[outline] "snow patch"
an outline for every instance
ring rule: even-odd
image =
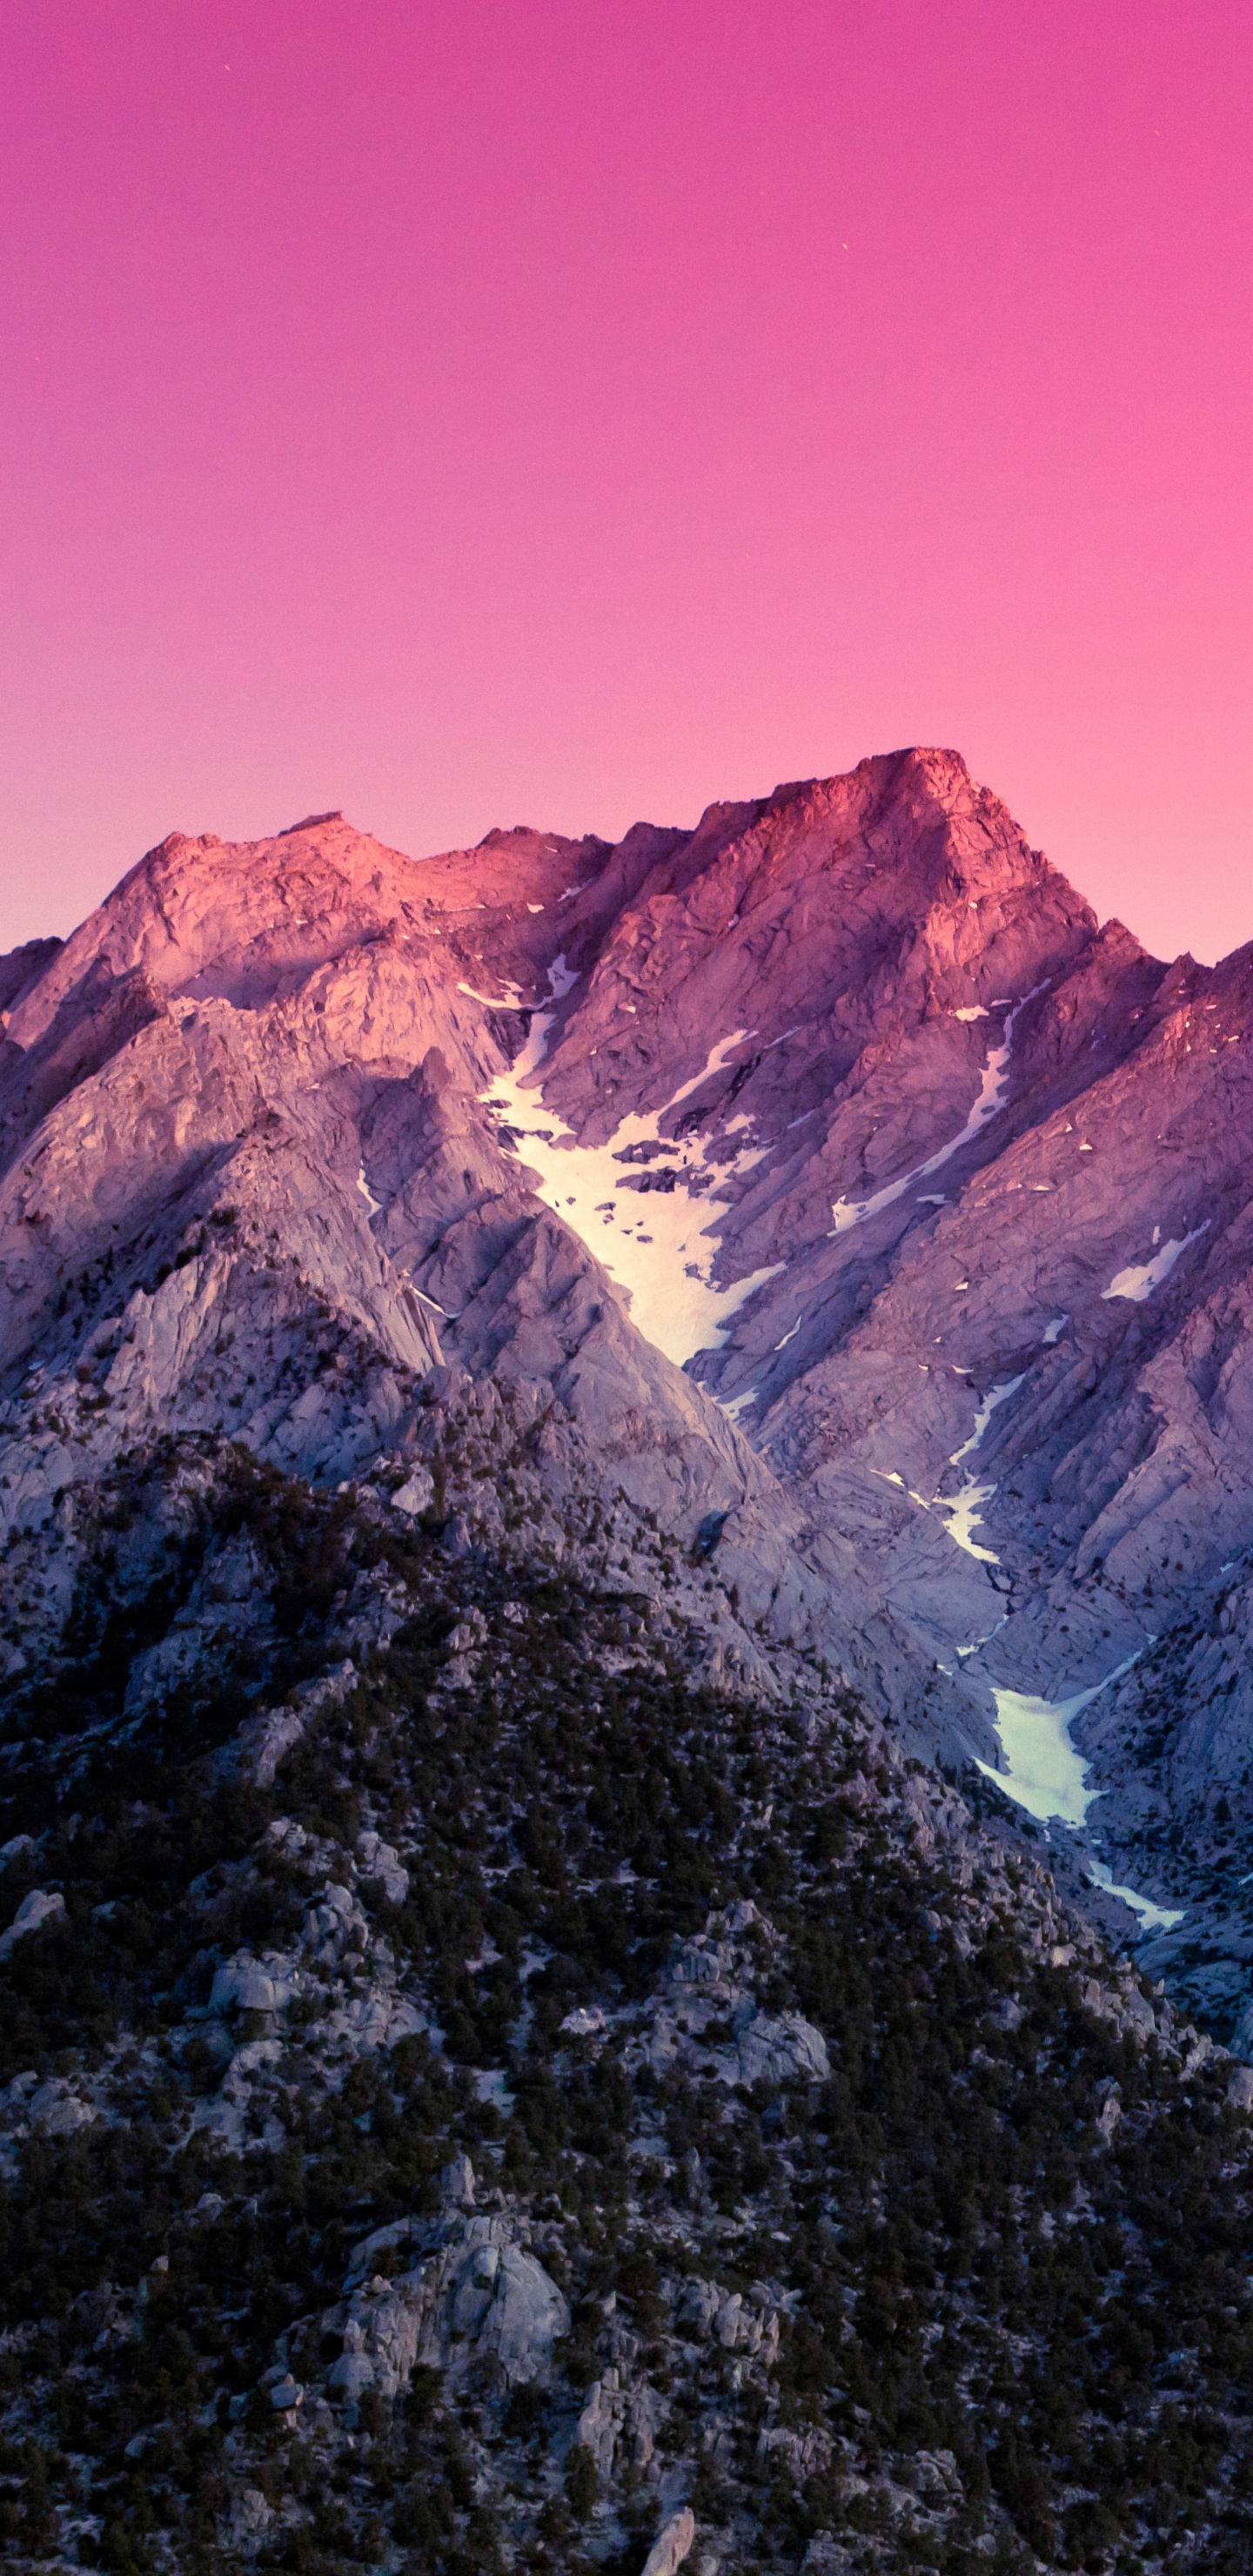
[[[979,1545],[972,1536],[975,1527],[982,1525],[982,1507],[996,1491],[996,1480],[985,1484],[970,1478],[953,1497],[937,1497],[931,1508],[943,1518],[948,1534],[960,1548],[978,1561],[998,1565],[999,1558],[994,1551]],[[1024,1383],[1024,1373],[994,1385],[977,1409],[974,1426],[968,1439],[950,1456],[949,1465],[956,1466],[977,1450],[983,1439],[993,1412]]]
[[[1069,1319],[1067,1315],[1061,1315],[1050,1320],[1045,1329],[1043,1336],[1043,1342],[1045,1346],[1051,1346],[1056,1344],[1064,1327]]]
[[[996,1491],[995,1482],[982,1485],[971,1479],[952,1497],[938,1498],[931,1507],[940,1514],[947,1533],[962,1550],[977,1561],[997,1565],[1000,1561],[996,1552],[979,1545],[973,1537],[974,1528],[982,1525],[984,1505]]]
[[[505,995],[501,997],[485,996],[467,983],[461,980],[456,987],[458,992],[491,1009],[512,1010],[526,1010],[533,1007],[522,999],[517,985],[511,982],[506,985]]]
[[[974,1452],[981,1444],[993,1412],[1019,1389],[1025,1379],[1025,1372],[1009,1380],[994,1385],[977,1409],[974,1427],[968,1439],[950,1458],[949,1463],[955,1465]]]
[[[1091,1863],[1090,1874],[1093,1883],[1128,1906],[1138,1917],[1145,1931],[1170,1931],[1183,1920],[1187,1909],[1172,1909],[1160,1906],[1126,1885],[1114,1882],[1106,1865],[1095,1861]]]
[[[1102,1294],[1103,1301],[1126,1300],[1132,1302],[1144,1302],[1171,1272],[1184,1251],[1208,1230],[1210,1220],[1206,1220],[1182,1239],[1171,1239],[1147,1262],[1141,1265],[1131,1265],[1118,1272]],[[1161,1230],[1155,1229],[1154,1242]]]
[[[725,1186],[694,1194],[706,1180],[724,1185],[761,1159],[766,1147],[742,1151],[729,1162],[708,1163],[708,1140],[688,1137],[666,1168],[675,1174],[676,1187],[644,1192],[630,1186],[639,1172],[623,1168],[623,1156],[631,1146],[661,1141],[661,1123],[726,1064],[750,1033],[740,1028],[711,1048],[705,1064],[656,1111],[628,1114],[603,1146],[584,1146],[556,1114],[544,1110],[540,1089],[529,1088],[542,1065],[554,1013],[536,1013],[525,1047],[506,1074],[499,1076],[481,1097],[517,1133],[521,1158],[538,1176],[537,1193],[578,1234],[629,1298],[632,1322],[680,1367],[700,1350],[721,1347],[733,1316],[752,1294],[786,1265],[772,1263],[722,1288],[713,1283],[719,1227],[700,1220],[726,1202]],[[550,972],[550,989],[559,1000],[575,980],[562,957]]]
[[[1013,1025],[1029,1002],[1046,988],[1041,984],[1023,996],[1006,1018],[1001,1045],[990,1050],[982,1075],[979,1093],[960,1133],[935,1154],[865,1202],[854,1203],[842,1198],[831,1206],[834,1223],[831,1233],[834,1237],[871,1218],[901,1197],[917,1180],[937,1172],[978,1135],[984,1125],[1002,1109],[1012,1052]]]
[[[1057,1819],[1074,1826],[1082,1825],[1098,1790],[1087,1786],[1087,1764],[1070,1739],[1070,1726],[1100,1693],[1130,1670],[1138,1658],[1134,1653],[1097,1684],[1057,1704],[1033,1695],[993,1686],[997,1733],[1008,1765],[1003,1771],[981,1761],[978,1766],[1002,1791],[1041,1822]]]
[[[364,1166],[360,1166],[356,1186],[365,1200],[371,1214],[382,1213],[382,1205],[371,1192],[365,1176]]]

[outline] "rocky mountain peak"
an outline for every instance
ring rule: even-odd
[[[300,1472],[339,1477],[409,1436],[413,1385],[433,1365],[553,1393],[590,1463],[690,1537],[707,1522],[773,1638],[824,1642],[849,1672],[873,1664],[895,1712],[927,1741],[1006,1759],[997,1717],[1005,1693],[1079,1695],[1133,1655],[1253,1538],[1235,1446],[1243,1418],[1248,950],[1211,972],[1183,958],[1167,969],[1081,899],[952,750],[913,747],[705,812],[693,830],[638,823],[617,844],[518,826],[416,863],[331,813],[250,844],[170,834],[72,938],[4,961],[7,1025],[0,1061],[0,1360],[12,1396],[33,1373],[108,1394],[87,1427],[99,1456],[159,1419],[227,1432]],[[294,1346],[321,1332],[323,1308],[378,1356],[377,1401],[307,1389]],[[0,1501],[12,1529],[51,1507],[72,1455],[47,1431]],[[286,1280],[283,1330],[265,1319],[277,1263]]]

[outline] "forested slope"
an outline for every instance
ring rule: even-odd
[[[197,1442],[116,1472],[83,1548],[75,1605],[46,1673],[9,1686],[5,1898],[54,1900],[2,1959],[4,2521],[15,2564],[144,2569],[640,2569],[655,2542],[663,2563],[732,2569],[1246,2567],[1252,2526],[1249,2082],[1065,1914],[1048,1876],[975,1793],[901,1760],[882,1729],[814,1665],[773,1706],[709,1685],[695,1658],[719,1598],[714,1576],[625,1506],[570,1524],[568,1563],[474,1550],[434,1507],[417,1520],[365,1489],[319,1494],[222,1443]],[[212,1653],[186,1650],[214,1596],[223,1617]]]

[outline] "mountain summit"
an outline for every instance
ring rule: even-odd
[[[1098,1829],[1115,1878],[1194,1907],[1241,1814],[1247,1716],[1238,1650],[1253,1501],[1241,1457],[1248,1392],[1249,957],[1164,967],[1080,900],[951,751],[911,750],[705,814],[693,832],[636,825],[617,846],[517,829],[415,865],[329,814],[254,845],[170,835],[67,943],[5,960],[0,1095],[0,1367],[8,1373],[2,1526],[27,1533],[96,1462],[158,1428],[225,1432],[286,1469],[337,1481],[405,1443],[413,1383],[448,1363],[552,1402],[590,1461],[683,1536],[718,1515],[722,1556],[767,1635],[831,1650],[934,1750],[978,1752],[1046,1813],[1025,1735],[993,1732],[1001,1693],[1062,1707],[1091,1692],[1060,1814]],[[311,1353],[333,1317],[370,1353],[364,1377]],[[1224,1678],[1196,1704],[1183,1679],[1212,1647]],[[1181,1691],[1177,1727],[1150,1714]]]
[[[1043,2085],[1038,2175],[1068,2119],[1091,2125],[1084,2207],[1151,2250],[1152,2224],[1097,2173],[1126,2102],[1144,2172],[1204,2069],[1215,2140],[1253,2100],[1253,1960],[1251,1743],[1253,956],[1164,965],[1090,910],[951,751],[911,749],[612,843],[517,828],[416,864],[328,813],[249,845],[172,833],[73,936],[0,959],[0,1687],[10,2156],[31,2228],[50,2137],[76,2210],[91,2154],[136,2134],[126,2084],[169,2095],[145,2241],[185,2260],[206,2200],[269,2212],[217,2249],[246,2312],[253,2258],[283,2280],[283,2212],[303,2211],[298,2283],[263,2299],[220,2385],[207,2311],[124,2437],[178,2520],[197,2490],[195,2425],[225,2448],[195,2546],[296,2569],[339,2547],[380,2566],[579,2564],[585,2522],[604,2562],[672,2575],[708,2523],[730,2569],[772,2546],[749,2489],[783,2478],[798,2567],[894,2566],[900,2490],[852,2521],[891,2444],[911,2458],[920,2564],[1101,2566],[1097,2406],[1038,2476],[995,2407],[973,2435],[972,2245],[953,2195],[976,2140],[963,2087],[996,2021],[1000,2087]],[[918,2365],[879,2368],[914,2256],[876,2288],[868,2235],[845,2278],[836,2166],[872,2236],[879,2193],[919,2190],[914,2096],[889,2084],[881,2164],[862,2153],[895,2020],[942,1991],[932,2082],[959,2087],[931,2220],[953,2362],[942,2404]],[[147,2352],[138,2276],[122,2301],[102,2268],[124,2185],[101,2165],[99,2238],[27,2294],[11,2333],[79,2317],[26,2429],[124,2407],[109,2338]],[[340,2462],[374,2457],[419,2500],[384,2531],[357,2498],[336,2540],[264,2464],[272,2425]],[[134,2570],[195,2562],[118,2494],[83,2520],[78,2562]],[[1026,2261],[1006,2214],[1023,2187],[993,2108],[985,2138],[997,2265]],[[544,2434],[536,2521],[509,2525],[502,2479]],[[420,2407],[435,2409],[441,2504],[422,2503]],[[681,2400],[684,2339],[728,2358]],[[800,2271],[786,2272],[790,2174],[809,2232]],[[615,2273],[597,2193],[610,2193],[632,2251]],[[1021,2329],[1039,2367],[1053,2330],[1027,2299]],[[1082,2116],[1047,2092],[1065,2058]],[[1195,2343],[1159,2283],[1167,2341]]]

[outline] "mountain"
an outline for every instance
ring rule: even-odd
[[[10,2538],[32,2564],[492,2566],[1019,2566],[1244,2565],[1244,2214],[1253,2082],[1253,1833],[1245,1641],[1253,1595],[1253,1482],[1247,1470],[1251,955],[1165,966],[1091,912],[952,752],[911,750],[614,843],[516,829],[416,864],[329,814],[252,845],[172,834],[73,936],[0,959],[0,1609],[7,2199]]]
[[[637,826],[617,847],[518,830],[416,866],[329,816],[253,846],[171,837],[60,951],[46,943],[8,959],[0,1099],[6,1529],[23,1532],[150,1427],[227,1432],[284,1469],[334,1480],[407,1450],[416,1382],[441,1363],[552,1413],[549,1439],[686,1540],[707,1524],[745,1615],[728,1649],[751,1671],[768,1645],[824,1654],[892,1714],[918,1751],[1016,1764],[1009,1785],[1033,1798],[1031,1764],[1049,1755],[1003,1694],[1064,1708],[1093,1691],[1075,1732],[1097,1798],[1062,1740],[1052,1795],[1112,1876],[1187,1919],[1153,1954],[1164,1967],[1192,1959],[1194,2001],[1234,2023],[1247,1991],[1235,1866],[1249,1845],[1244,1654],[1253,1515],[1243,1453],[1248,1406],[1248,953],[1213,970],[1154,962],[1116,922],[1103,928],[953,753],[909,752],[704,816],[694,833]]]

